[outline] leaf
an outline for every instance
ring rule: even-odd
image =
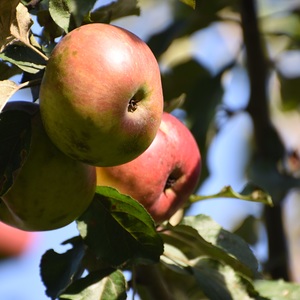
[[[0,81],[9,79],[9,78],[13,76],[21,73],[21,71],[18,67],[14,65],[10,65],[7,63],[3,61],[0,61]],[[2,88],[0,88],[1,92],[2,95]],[[0,106],[0,110],[1,112],[1,108]]]
[[[14,38],[11,34],[11,25],[14,20],[15,20],[16,16],[16,8],[19,2],[19,0],[14,0],[8,1],[4,0],[0,0],[0,52],[4,49],[5,45],[11,42]]]
[[[82,260],[85,254],[85,247],[83,242],[80,237],[76,237],[72,239],[65,242],[64,244],[71,243],[73,247],[69,250],[61,254],[57,253],[52,249],[48,250],[42,257],[40,264],[40,271],[41,277],[43,282],[46,287],[46,294],[53,299],[55,299],[75,280],[81,275],[83,271],[82,266]]]
[[[249,244],[254,245],[258,242],[259,238],[259,233],[260,225],[261,221],[255,217],[251,215],[248,215],[242,222],[234,231],[234,235],[235,234],[241,237]]]
[[[63,29],[55,23],[51,16],[49,12],[49,11],[48,7],[47,9],[39,10],[37,14],[37,20],[39,24],[42,28],[42,34],[41,38],[45,44],[49,44],[50,41],[53,44],[55,44],[55,39],[63,35]],[[48,46],[47,49],[48,51]]]
[[[296,300],[300,299],[300,285],[295,283],[287,282],[286,282],[282,280],[273,280],[275,281],[267,280],[258,280],[254,282],[254,286],[257,291],[264,297],[266,297],[273,300]]]
[[[184,93],[183,92],[180,96],[173,99],[169,101],[164,103],[164,111],[171,113],[174,109],[181,108],[186,99],[186,94]]]
[[[195,9],[196,7],[196,0],[179,0],[182,2],[186,4],[192,8]]]
[[[223,198],[231,198],[249,201],[262,203],[271,206],[273,206],[273,204],[271,196],[258,187],[257,186],[253,186],[249,184],[244,189],[241,193],[238,193],[233,190],[231,186],[226,186],[218,193],[206,196],[194,195],[190,196],[190,200],[192,203],[208,199]]]
[[[52,18],[58,26],[60,26],[67,33],[77,27],[81,25],[84,18],[90,11],[93,7],[96,1],[97,0],[88,0],[84,1],[78,0],[49,0],[49,11]]]
[[[77,220],[79,231],[85,242],[98,258],[109,263],[114,267],[119,266],[127,262],[135,263],[140,262],[158,262],[160,256],[163,252],[163,244],[160,236],[156,231],[155,225],[153,220],[143,206],[129,196],[123,195],[113,188],[107,187],[97,187],[95,198],[88,210]]]
[[[7,111],[0,114],[0,196],[6,193],[13,183],[14,182],[14,178],[20,168],[24,163],[28,155],[30,147],[31,133],[31,115],[22,111]]]
[[[11,27],[11,34],[14,38],[15,39],[25,44],[26,45],[31,45],[29,38],[29,32],[33,22],[31,18],[27,8],[21,3],[20,2],[16,8],[16,17],[14,21],[12,22]]]
[[[80,300],[86,300],[84,299],[93,300],[101,300],[112,299],[121,300],[127,298],[126,292],[127,286],[125,278],[123,274],[120,270],[117,270],[112,273],[99,281],[88,286],[80,292],[75,294],[74,293],[70,293],[69,289],[61,295],[59,299]]]
[[[226,231],[208,217],[203,215],[201,215],[194,217],[185,217],[182,223],[173,227],[169,223],[161,233],[161,235],[164,240],[165,245],[168,244],[178,248],[186,256],[187,260],[182,260],[179,255],[173,256],[175,253],[163,254],[174,262],[182,270],[185,265],[189,266],[189,261],[193,260],[202,256],[207,256],[225,263],[231,266],[233,269],[250,278],[257,276],[257,272],[258,264],[256,259],[249,247],[241,238],[231,233]]]
[[[0,88],[1,92],[0,97],[0,112],[1,112],[3,108],[8,101],[11,96],[17,91],[19,90],[19,86],[14,82],[10,80],[2,80],[4,81],[0,81]]]
[[[184,217],[180,224],[184,225],[189,226],[197,230],[198,234],[207,242],[223,251],[229,256],[233,258],[238,264],[242,264],[251,270],[254,275],[257,271],[258,267],[258,262],[250,248],[246,242],[241,238],[237,235],[225,230],[221,226],[208,216],[204,215],[198,215],[196,216],[190,216]],[[218,258],[222,259],[223,255]],[[239,266],[238,268],[235,270],[239,270]]]
[[[0,53],[6,48],[6,46],[15,42],[21,43],[25,45],[38,53],[45,58],[43,54],[36,49],[32,44],[32,36],[30,33],[30,29],[33,23],[33,22],[27,9],[21,2],[15,7],[14,5],[10,7],[5,7],[6,11],[10,11],[10,14],[8,18],[6,18],[2,25],[4,31],[0,38]],[[4,19],[4,16],[1,17]]]
[[[254,298],[250,297],[248,293],[247,288],[244,284],[241,277],[230,267],[227,265],[223,265],[219,262],[205,258],[197,259],[192,269],[195,277],[199,285],[203,291],[206,296],[210,299],[219,300],[249,300]]]
[[[37,53],[33,51],[32,50],[32,49],[25,46],[20,45],[16,44],[14,44],[9,46],[1,53],[0,54],[0,59],[2,59],[7,62],[11,63],[17,66],[22,70],[26,72],[34,74],[37,73],[45,68],[46,62],[44,58]]]
[[[139,16],[140,14],[140,9],[138,5],[138,1],[136,0],[118,0],[116,1],[110,3],[110,4],[103,6],[100,7],[91,12],[89,16],[86,20],[87,23],[94,22],[104,22],[109,23],[114,20],[124,17],[134,15]]]

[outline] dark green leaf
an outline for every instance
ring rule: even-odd
[[[85,242],[96,255],[100,259],[109,263],[113,266],[119,266],[129,261],[133,263],[142,261],[147,262],[157,262],[163,251],[163,244],[161,239],[156,231],[155,224],[151,217],[141,204],[129,197],[121,194],[115,189],[107,187],[98,187],[94,200],[89,208],[78,220],[78,228],[82,237],[84,238]]]
[[[85,245],[80,237],[76,237],[64,243],[71,243],[73,247],[69,250],[61,254],[57,253],[52,249],[47,251],[42,257],[40,264],[40,271],[41,277],[43,282],[46,287],[46,293],[50,298],[55,299],[75,280],[80,277],[83,271],[82,264],[82,260],[85,254]]]
[[[44,9],[46,10],[39,10],[37,14],[37,18],[38,22],[42,28],[42,39],[47,45],[49,42],[54,43],[55,38],[62,36],[63,32],[63,29],[55,23],[50,14],[49,9]]]
[[[3,61],[0,61],[0,80],[6,80],[13,76],[21,73],[21,71],[17,66],[8,64]],[[1,95],[2,93],[2,88],[1,90]]]
[[[28,72],[29,73],[36,73],[45,68],[46,63],[44,59],[38,54],[31,49],[25,46],[14,44],[7,47],[4,52],[0,53],[0,58],[7,62],[11,63],[17,66],[24,71]]]
[[[13,183],[14,179],[19,169],[24,163],[28,155],[30,146],[31,136],[31,117],[28,113],[21,111],[7,111],[0,114],[0,196],[4,194],[10,187]]]
[[[118,1],[114,1],[107,5],[99,7],[100,8],[96,9],[90,13],[89,18],[85,20],[87,23],[94,22],[102,22],[109,23],[113,20],[128,16],[134,15],[139,16],[140,14],[140,9],[138,6],[138,1],[136,0],[116,0]]]
[[[253,245],[257,243],[259,238],[259,231],[260,227],[259,227],[261,222],[260,220],[251,215],[249,215],[238,226],[234,231],[234,233],[241,237],[249,244]]]

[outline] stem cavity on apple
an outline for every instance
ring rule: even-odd
[[[129,101],[128,106],[128,112],[133,112],[137,109],[138,105],[139,104],[137,103],[146,98],[145,97],[147,96],[144,90],[143,89],[139,89],[133,96]]]

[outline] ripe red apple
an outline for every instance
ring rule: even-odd
[[[10,110],[19,110],[31,112],[31,141],[29,154],[21,168],[16,172],[13,185],[1,198],[0,205],[0,220],[7,224],[23,230],[34,231],[50,230],[62,227],[70,223],[80,216],[87,208],[91,202],[95,193],[96,183],[96,176],[95,167],[84,164],[70,158],[57,149],[46,134],[41,119],[38,105],[33,103],[21,101],[8,103],[4,109],[4,113]]]
[[[40,91],[40,97],[41,113],[46,131],[53,142],[62,152],[75,159],[92,165],[105,166],[111,166],[125,163],[135,158],[147,149],[153,140],[159,127],[163,109],[163,99],[160,72],[157,61],[147,44],[127,30],[112,25],[99,23],[85,25],[73,30],[62,39],[55,48],[47,64]]]
[[[34,241],[34,233],[30,232],[23,231],[0,222],[0,258],[4,258],[15,257],[20,255],[24,253]]]
[[[201,165],[201,159],[199,149],[193,136],[186,126],[175,117],[168,113],[164,113],[160,127],[156,136],[153,142],[147,150],[134,160],[122,165],[111,167],[97,167],[97,186],[112,186],[122,193],[127,194],[141,203],[148,211],[156,222],[159,223],[170,218],[187,200],[195,188],[200,175]]]

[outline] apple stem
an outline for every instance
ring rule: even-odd
[[[133,99],[130,99],[128,106],[128,112],[134,112],[137,108],[137,101]]]

